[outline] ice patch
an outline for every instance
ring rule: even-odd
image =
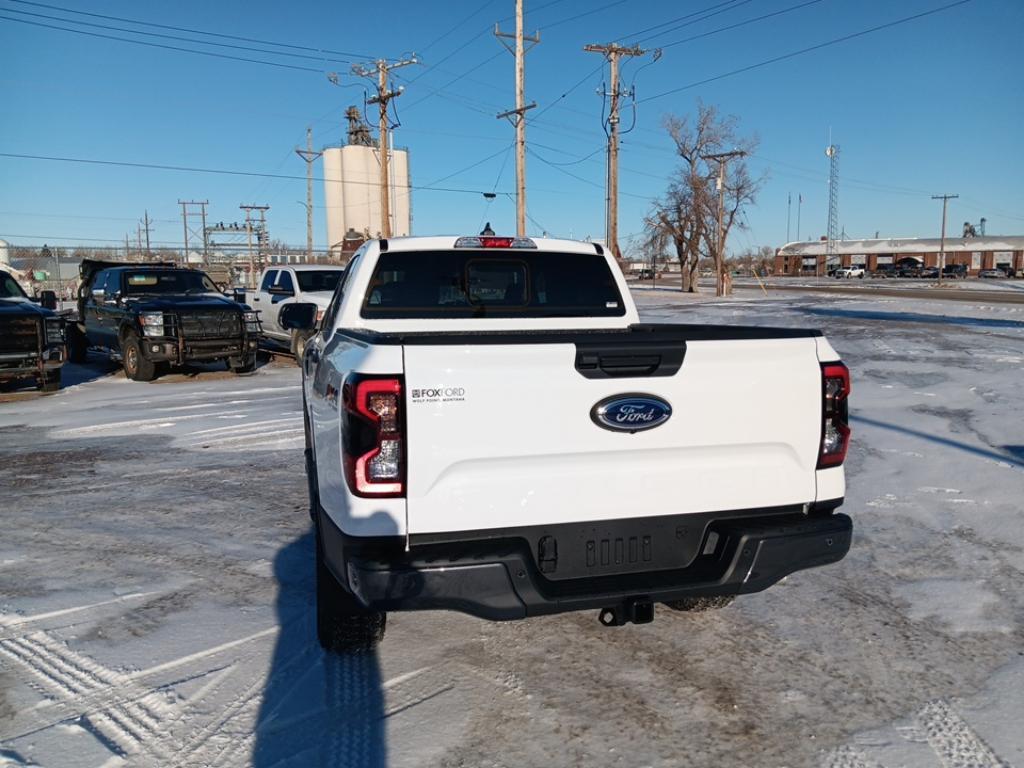
[[[911,604],[907,615],[914,620],[936,619],[945,624],[954,632],[1010,632],[1012,628],[1009,623],[995,616],[1003,600],[981,581],[964,581],[949,579],[929,579],[901,585],[896,591],[897,595]]]

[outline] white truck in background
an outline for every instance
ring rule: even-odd
[[[296,301],[280,312],[283,328],[312,334],[301,362],[310,510],[316,529],[318,638],[328,652],[364,652],[382,639],[388,610],[453,609],[496,621],[596,607],[604,625],[651,622],[656,602],[684,611],[720,606],[737,594],[761,591],[794,571],[840,561],[851,544],[852,519],[836,512],[846,493],[843,464],[849,442],[847,368],[820,332],[807,329],[641,323],[617,262],[599,245],[563,240],[473,236],[371,240],[357,252],[321,319],[316,305]]]
[[[293,265],[283,264],[266,267],[261,274],[257,290],[247,292],[247,304],[260,313],[264,337],[271,342],[285,346],[299,360],[302,356],[309,333],[282,328],[278,320],[280,309],[289,304],[299,302],[317,305],[320,316],[326,308],[339,281],[346,271],[344,266],[317,264]]]

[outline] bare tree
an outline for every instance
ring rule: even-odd
[[[745,207],[755,201],[756,195],[765,179],[752,177],[744,158],[736,158],[729,162],[723,191],[723,224],[721,234],[717,230],[719,192],[717,188],[719,164],[706,158],[710,155],[737,149],[750,153],[758,146],[757,137],[740,137],[735,116],[719,116],[718,108],[698,102],[696,119],[666,115],[664,125],[676,146],[676,153],[682,161],[663,198],[657,201],[645,220],[649,247],[673,247],[682,271],[682,291],[698,293],[698,281],[701,259],[716,258],[718,237],[726,238],[733,225],[743,227],[742,213]]]

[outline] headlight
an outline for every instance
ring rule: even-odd
[[[162,312],[147,312],[140,314],[139,318],[145,336],[164,336],[164,316]]]
[[[258,315],[258,311],[247,310],[243,312],[243,318],[245,323],[246,331],[250,333],[259,333],[261,329]]]
[[[45,322],[45,336],[47,344],[63,344],[65,340],[64,324],[61,319],[47,319]]]

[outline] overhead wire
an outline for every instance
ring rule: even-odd
[[[227,169],[219,169],[151,163],[92,159],[19,153],[0,152],[0,157],[92,165],[109,166],[196,173],[262,178],[299,180],[306,181],[306,175],[283,174]],[[424,185],[396,184],[394,188],[427,191],[474,194],[481,194],[480,189],[475,189],[429,186]],[[366,181],[350,180],[345,183],[378,186],[378,181]],[[315,181],[324,182],[325,178],[314,178]]]
[[[1,20],[73,33],[80,35],[134,44],[142,46],[189,53],[211,57],[250,63],[260,64],[285,69],[310,72],[320,74],[322,70],[300,65],[269,61],[237,56],[210,51],[199,50],[149,41],[126,38],[78,29],[57,26],[50,24],[5,16],[0,15]]]
[[[936,14],[971,2],[974,0],[958,0],[954,2],[925,11],[834,38],[824,42],[780,55],[714,76],[668,90],[640,100],[637,103],[644,103],[703,85],[767,66],[834,45]]]
[[[80,15],[138,25],[221,38],[314,52],[322,54],[326,53],[334,55],[349,56],[361,59],[369,59],[374,57],[365,54],[321,48],[313,46],[285,43],[198,29],[194,29],[85,11],[39,2],[35,0],[6,0],[9,2]]]
[[[273,56],[283,56],[308,60],[338,63],[352,63],[351,60],[345,60],[284,51],[277,51],[235,44],[207,41],[165,33],[153,32],[71,19],[15,9],[2,9],[8,13],[13,13],[56,21],[69,24],[137,35],[173,40],[201,45],[219,47],[265,54]]]

